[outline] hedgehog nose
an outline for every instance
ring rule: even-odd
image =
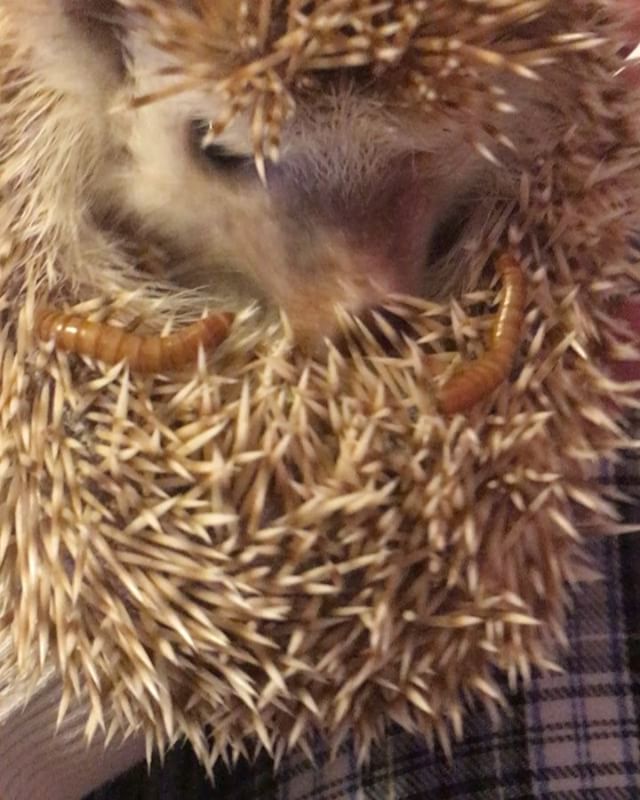
[[[367,246],[361,243],[343,248],[340,259],[340,277],[337,283],[343,294],[342,302],[352,311],[357,312],[383,304],[390,296],[399,294],[416,295],[421,293],[423,278],[422,264],[418,260],[408,258],[390,235],[389,240],[377,243],[373,241]]]
[[[299,179],[288,179],[286,168],[276,183],[278,199],[292,225],[310,231],[310,239],[317,239],[319,232],[334,243],[342,276],[348,282],[376,287],[382,295],[395,293],[423,294],[425,287],[425,273],[429,247],[434,225],[435,191],[425,182],[418,156],[395,161],[377,175],[355,185],[347,180],[315,180],[301,187]],[[322,268],[314,264],[313,269],[321,274]],[[299,164],[296,175],[302,170]],[[376,303],[384,298],[377,296]]]
[[[278,299],[288,316],[297,342],[313,350],[325,339],[334,339],[340,335],[339,308],[357,316],[364,315],[373,308],[383,307],[392,294],[418,294],[417,289],[421,283],[421,269],[400,267],[391,254],[374,247],[363,248],[346,245],[344,234],[325,237],[321,245],[317,244],[312,250],[313,265],[310,273],[299,284],[293,279]]]
[[[351,255],[351,265],[346,268],[355,275],[367,276],[370,284],[382,295],[377,300],[384,300],[385,295],[399,293],[413,295],[424,294],[429,244],[434,226],[434,203],[427,187],[421,184],[417,177],[411,174],[396,176],[392,185],[383,184],[375,194],[371,193],[357,208],[344,208],[340,230],[343,234],[347,249]]]
[[[286,280],[280,283],[273,297],[288,313],[295,332],[305,339],[332,337],[336,332],[336,305],[356,314],[384,305],[389,296],[395,294],[424,295],[428,252],[434,225],[435,192],[424,181],[417,156],[396,161],[359,181],[337,179],[335,175],[322,179],[303,163],[279,165],[269,177],[269,187],[281,219],[287,220],[290,262]],[[303,176],[317,175],[304,183]]]

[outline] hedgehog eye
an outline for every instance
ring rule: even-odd
[[[219,169],[227,171],[234,171],[249,166],[253,163],[253,159],[249,157],[233,153],[220,144],[213,143],[201,148],[202,153],[213,166]]]
[[[254,160],[252,156],[234,152],[218,142],[208,142],[209,125],[206,121],[196,120],[191,123],[191,135],[192,145],[201,159],[205,160],[207,164],[217,170],[228,174],[247,173],[254,171]]]

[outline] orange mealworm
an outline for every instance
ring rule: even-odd
[[[512,367],[519,345],[526,304],[526,288],[524,275],[520,264],[510,255],[504,254],[496,261],[496,268],[500,275],[504,286],[504,295],[496,317],[488,350],[475,361],[464,364],[441,388],[438,394],[438,405],[446,415],[466,411],[499,386],[507,377]]]
[[[45,309],[39,313],[37,321],[37,333],[42,340],[54,340],[56,348],[80,355],[88,356],[110,364],[115,364],[126,358],[131,369],[141,373],[155,373],[179,370],[195,362],[200,345],[209,350],[214,349],[227,337],[234,314],[226,312],[204,318],[172,334],[166,336],[133,334],[107,323],[92,322],[79,315],[63,312],[53,309]]]

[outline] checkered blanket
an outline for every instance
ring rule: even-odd
[[[453,758],[449,762],[440,751],[430,752],[421,742],[397,730],[390,731],[383,748],[375,752],[369,766],[358,768],[353,750],[347,745],[333,762],[319,745],[314,768],[301,756],[287,759],[275,777],[266,756],[253,765],[241,764],[231,775],[222,767],[216,773],[216,788],[209,787],[189,751],[173,751],[163,768],[156,764],[149,775],[143,767],[93,796],[93,800],[115,800],[135,797],[141,800],[209,798],[213,800],[421,800],[425,798],[460,800],[511,800],[529,798],[549,800],[638,800],[640,791],[640,534],[595,539],[588,545],[594,561],[604,579],[578,590],[568,626],[569,647],[562,660],[565,674],[534,678],[529,687],[510,697],[511,715],[496,728],[482,712],[468,716],[464,740],[453,747]],[[632,454],[616,475],[605,470],[603,481],[614,481],[630,494],[640,486],[640,457]],[[626,522],[640,524],[640,501],[621,508]]]

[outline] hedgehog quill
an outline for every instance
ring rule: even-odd
[[[623,412],[637,405],[633,389],[613,381],[607,363],[629,355],[611,304],[639,288],[638,266],[630,241],[640,206],[637,93],[619,79],[623,22],[604,0],[373,3],[369,0],[258,2],[66,1],[0,2],[1,253],[0,510],[1,664],[4,686],[62,682],[61,710],[79,700],[89,708],[88,730],[142,731],[153,750],[187,737],[205,764],[263,746],[278,758],[321,733],[335,746],[351,730],[363,757],[389,721],[444,745],[460,732],[467,697],[499,708],[498,674],[526,678],[532,668],[549,668],[562,638],[569,587],[586,573],[579,536],[592,525],[616,527],[615,503],[596,482],[596,465],[628,445]],[[234,327],[209,361],[202,350],[189,373],[148,375],[71,356],[37,340],[38,312],[45,305],[67,310],[90,325],[118,325],[134,336],[168,334],[208,313],[235,313]],[[435,393],[467,361],[483,364],[497,307],[505,318],[503,380],[465,414],[442,415]],[[493,262],[503,250],[518,260],[527,294],[499,291]]]

